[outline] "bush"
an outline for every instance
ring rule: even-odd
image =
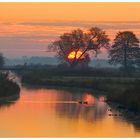
[[[11,79],[10,80],[9,73],[7,72],[5,73],[0,73],[0,97],[5,97],[14,95],[19,94],[20,90],[19,85],[16,83]]]

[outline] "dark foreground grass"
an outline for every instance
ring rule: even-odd
[[[123,104],[130,109],[137,112],[140,112],[140,80],[136,80],[136,81],[132,83],[129,87],[125,88],[123,92],[120,92],[120,95],[119,93],[117,94],[116,92],[115,96],[108,95],[110,96],[108,97],[112,100],[120,103]]]

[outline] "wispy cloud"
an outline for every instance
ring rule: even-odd
[[[14,55],[27,55],[27,51],[28,50],[30,50],[30,53],[28,53],[28,55],[32,55],[31,52],[35,52],[33,51],[35,50],[45,50],[47,45],[47,44],[56,39],[62,34],[65,32],[69,32],[72,30],[79,28],[86,30],[91,27],[99,27],[105,30],[111,39],[113,39],[115,35],[118,31],[122,31],[126,30],[133,31],[138,37],[140,40],[140,22],[92,22],[72,21],[60,21],[62,22],[54,21],[52,22],[50,21],[46,22],[31,22],[11,23],[10,22],[4,23],[0,23],[0,51],[4,51],[2,52],[7,56],[11,56],[14,54],[9,51],[7,51],[9,48],[9,50],[13,50],[15,51]],[[38,55],[48,55],[51,53],[43,53],[40,51],[38,51]]]
[[[60,21],[62,22],[56,21],[52,22],[48,21],[49,22],[22,22],[18,24],[23,25],[38,26],[62,26],[62,27],[66,26],[79,28],[80,27],[89,28],[93,26],[97,26],[105,29],[125,29],[129,28],[134,29],[132,28],[139,29],[140,27],[140,21],[134,22],[95,22],[91,21],[87,22],[79,21]]]

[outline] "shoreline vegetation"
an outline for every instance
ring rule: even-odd
[[[53,87],[55,86],[58,87],[83,88],[85,88],[93,90],[96,90],[104,92],[107,97],[108,101],[120,103],[121,104],[127,108],[135,112],[139,112],[140,110],[140,101],[139,103],[140,96],[140,92],[139,94],[140,89],[139,85],[140,85],[140,74],[135,72],[135,75],[129,74],[124,74],[118,71],[113,69],[99,70],[92,69],[86,70],[75,70],[61,69],[54,68],[50,69],[37,69],[27,70],[20,72],[21,79],[24,85],[25,84],[29,85]]]
[[[8,72],[0,72],[0,103],[3,103],[8,101],[17,100],[15,99],[19,98],[20,90],[20,88],[18,84],[11,79]]]
[[[139,84],[140,86],[140,76],[139,72],[131,73],[127,74],[115,69],[87,69],[77,70],[59,69],[55,67],[50,69],[41,69],[37,66],[36,69],[30,69],[30,71],[27,67],[26,70],[23,70],[18,73],[20,75],[22,83],[30,87],[31,86],[39,87],[41,86],[49,88],[54,88],[56,87],[60,89],[62,88],[79,89],[94,91],[96,95],[100,94],[100,92],[107,97],[107,102],[111,107],[115,108],[122,114],[124,118],[133,123],[136,128],[140,128],[140,101],[139,103],[140,96],[140,92],[139,94],[140,89]]]

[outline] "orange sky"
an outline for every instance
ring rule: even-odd
[[[78,3],[65,3],[47,3],[49,2],[43,3],[37,3],[33,2],[35,3],[0,3],[0,17],[1,21],[7,22],[12,21],[32,21],[61,20],[72,20],[93,21],[139,21],[140,19],[140,3],[129,3],[131,2],[125,3],[114,3],[116,2],[108,3],[109,2],[103,3],[94,3]]]
[[[105,2],[74,2],[63,2],[65,3],[59,2],[46,2],[42,3],[36,2],[29,3],[25,2],[13,3],[15,2],[8,3],[4,3],[0,2],[0,51],[7,57],[26,56],[24,55],[31,56],[31,55],[38,56],[54,56],[54,53],[46,52],[46,48],[49,43],[57,39],[61,35],[65,32],[69,32],[75,29],[80,28],[86,31],[88,29],[92,27],[98,27],[106,31],[109,36],[111,40],[113,40],[117,32],[126,30],[133,31],[138,37],[140,40],[140,2],[138,3],[127,2],[123,3],[119,3],[111,2],[113,3]],[[103,53],[101,54],[103,58],[107,57],[107,54]]]

